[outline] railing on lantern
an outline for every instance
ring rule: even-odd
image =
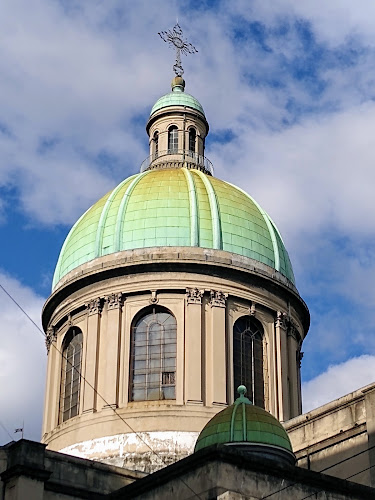
[[[168,149],[170,150],[160,151],[149,156],[143,161],[140,168],[140,172],[144,172],[146,170],[155,168],[180,168],[184,166],[188,168],[196,168],[210,175],[214,175],[214,169],[212,163],[208,158],[193,151],[176,149]]]

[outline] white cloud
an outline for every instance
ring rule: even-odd
[[[0,344],[0,419],[12,437],[15,428],[21,427],[24,420],[26,438],[39,441],[41,434],[41,426],[45,381],[46,351],[43,338],[36,328],[30,321],[17,307],[5,293],[0,288],[0,315],[1,321]],[[37,324],[40,325],[40,313],[44,300],[29,288],[22,285],[19,281],[0,271],[0,283],[17,301]],[[2,427],[0,427],[0,445],[10,441],[9,437]],[[15,440],[19,438],[19,434],[14,436]]]
[[[375,381],[375,356],[363,355],[349,360],[340,364],[331,366],[323,373],[311,380],[303,384],[302,388],[303,398],[303,411],[307,412],[322,405],[338,398],[367,385]]]

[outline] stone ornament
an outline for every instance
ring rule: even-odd
[[[45,345],[46,343],[47,354],[48,354],[50,350],[51,344],[57,340],[57,332],[56,332],[54,327],[53,326],[48,328],[45,337]]]
[[[123,295],[120,291],[119,293],[113,293],[106,297],[107,304],[108,310],[117,309],[121,308],[124,298],[123,300]]]
[[[223,293],[225,292],[215,290],[211,290],[210,293],[210,306],[213,307],[223,307],[225,308],[228,295],[229,294]]]
[[[251,316],[255,316],[256,309],[256,305],[255,302],[252,302],[250,307],[249,310],[249,315]]]
[[[151,293],[151,298],[149,300],[150,304],[156,304],[160,301],[159,300],[157,296],[157,292],[156,290],[152,290]]]
[[[277,314],[275,322],[275,327],[278,328],[282,328],[286,330],[288,325],[287,322],[287,315],[284,313],[280,311],[277,311]]]
[[[100,297],[90,300],[86,306],[88,310],[88,314],[90,315],[95,314],[100,314],[102,310],[103,306],[103,302],[101,298]]]
[[[187,304],[202,304],[202,298],[204,294],[204,290],[201,290],[197,288],[186,288],[186,294]]]

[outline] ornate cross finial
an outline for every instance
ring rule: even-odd
[[[173,29],[174,30],[163,31],[158,33],[161,38],[171,46],[173,46],[176,50],[176,59],[174,64],[173,69],[176,75],[180,77],[183,75],[184,71],[182,67],[181,60],[181,53],[185,55],[194,53],[198,52],[196,48],[191,44],[187,42],[183,39],[183,32],[181,28],[177,22]]]

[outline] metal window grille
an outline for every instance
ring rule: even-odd
[[[196,146],[196,130],[192,128],[192,129],[189,130],[189,151],[194,152],[195,152]]]
[[[175,399],[176,367],[176,356],[177,326],[175,317],[163,309],[154,309],[140,318],[132,328],[130,375],[130,397],[131,401],[154,400]]]
[[[63,351],[61,378],[60,392],[59,417],[59,421],[63,422],[75,416],[79,413],[80,387],[80,378],[82,358],[83,334],[78,328],[71,328],[67,333],[65,345]]]
[[[263,330],[259,322],[251,317],[242,317],[235,322],[233,332],[233,354],[235,395],[238,385],[245,385],[247,388],[247,394],[250,400],[256,405],[264,408],[264,384],[263,361]]]
[[[155,132],[154,135],[154,141],[155,145],[154,154],[154,159],[158,158],[159,148],[159,136],[158,132]]]
[[[169,154],[173,153],[177,153],[178,149],[178,131],[177,126],[171,126],[168,131],[168,152]]]

